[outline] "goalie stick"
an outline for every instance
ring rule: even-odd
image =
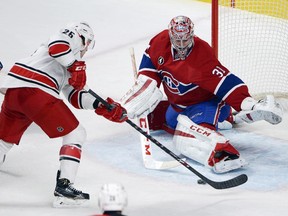
[[[217,182],[209,179],[200,173],[191,166],[185,161],[183,160],[175,154],[150,135],[148,134],[130,120],[129,119],[125,121],[143,135],[172,157],[189,170],[215,189],[225,189],[235,187],[243,184],[247,182],[248,178],[246,174],[242,174],[231,179]],[[91,89],[87,90],[87,91],[105,106],[110,110],[112,109],[112,106],[105,100],[98,95],[93,91]]]
[[[158,161],[153,158],[152,148],[151,143],[144,135],[140,134],[140,140],[142,156],[143,161],[145,168],[152,169],[168,169],[180,166],[180,164],[177,160],[167,161]],[[149,126],[149,122],[148,121],[147,116],[143,116],[136,119],[138,125],[145,133],[150,134]],[[130,47],[130,54],[134,78],[135,83],[137,79],[137,73],[135,56],[134,49]]]

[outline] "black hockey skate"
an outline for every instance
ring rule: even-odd
[[[55,199],[53,203],[54,208],[55,207],[66,207],[83,206],[86,201],[90,199],[90,197],[88,193],[84,193],[81,191],[74,188],[72,183],[67,179],[66,178],[60,179],[59,180],[60,173],[58,170],[57,176],[57,180],[56,187],[54,193]]]

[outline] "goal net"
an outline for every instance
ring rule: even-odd
[[[221,63],[225,66],[232,72],[239,76],[248,86],[251,94],[255,97],[263,97],[263,95],[272,94],[277,97],[284,98],[288,98],[288,0],[212,0],[212,45]]]

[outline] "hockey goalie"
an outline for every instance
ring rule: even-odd
[[[179,16],[172,19],[167,28],[151,39],[148,47],[145,51],[139,68],[137,81],[122,99],[122,105],[126,108],[129,119],[147,115],[153,111],[162,99],[163,95],[160,89],[161,83],[169,104],[160,112],[154,113],[158,119],[163,119],[167,131],[173,133],[173,145],[180,153],[210,168],[217,173],[223,173],[244,167],[247,163],[230,141],[218,131],[219,124],[229,117],[232,108],[238,112],[237,119],[250,123],[263,120],[273,124],[279,124],[282,119],[282,110],[279,104],[275,102],[274,97],[269,95],[258,102],[251,97],[247,85],[238,77],[220,63],[209,44],[198,37],[194,35],[194,24],[188,17]]]

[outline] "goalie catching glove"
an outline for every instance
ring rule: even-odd
[[[242,121],[249,123],[256,122],[254,121],[264,120],[270,123],[271,124],[277,124],[281,122],[282,121],[283,111],[279,103],[276,102],[274,96],[270,95],[268,95],[263,99],[258,101],[258,102],[254,99],[250,97],[245,98],[242,103],[241,106],[242,111],[238,113],[235,117],[236,117],[236,123]]]
[[[134,118],[147,115],[155,109],[158,104],[161,100],[163,96],[162,92],[160,90],[157,86],[157,82],[155,80],[151,79],[146,76],[142,75],[140,75],[137,80],[135,84],[126,94],[121,100],[121,103],[123,107],[127,110],[127,114],[129,118]]]
[[[110,107],[108,109],[105,105],[101,104],[95,109],[96,114],[100,115],[111,121],[120,123],[125,121],[128,119],[126,110],[118,103],[114,101],[110,98],[109,97],[105,100],[110,104]]]

